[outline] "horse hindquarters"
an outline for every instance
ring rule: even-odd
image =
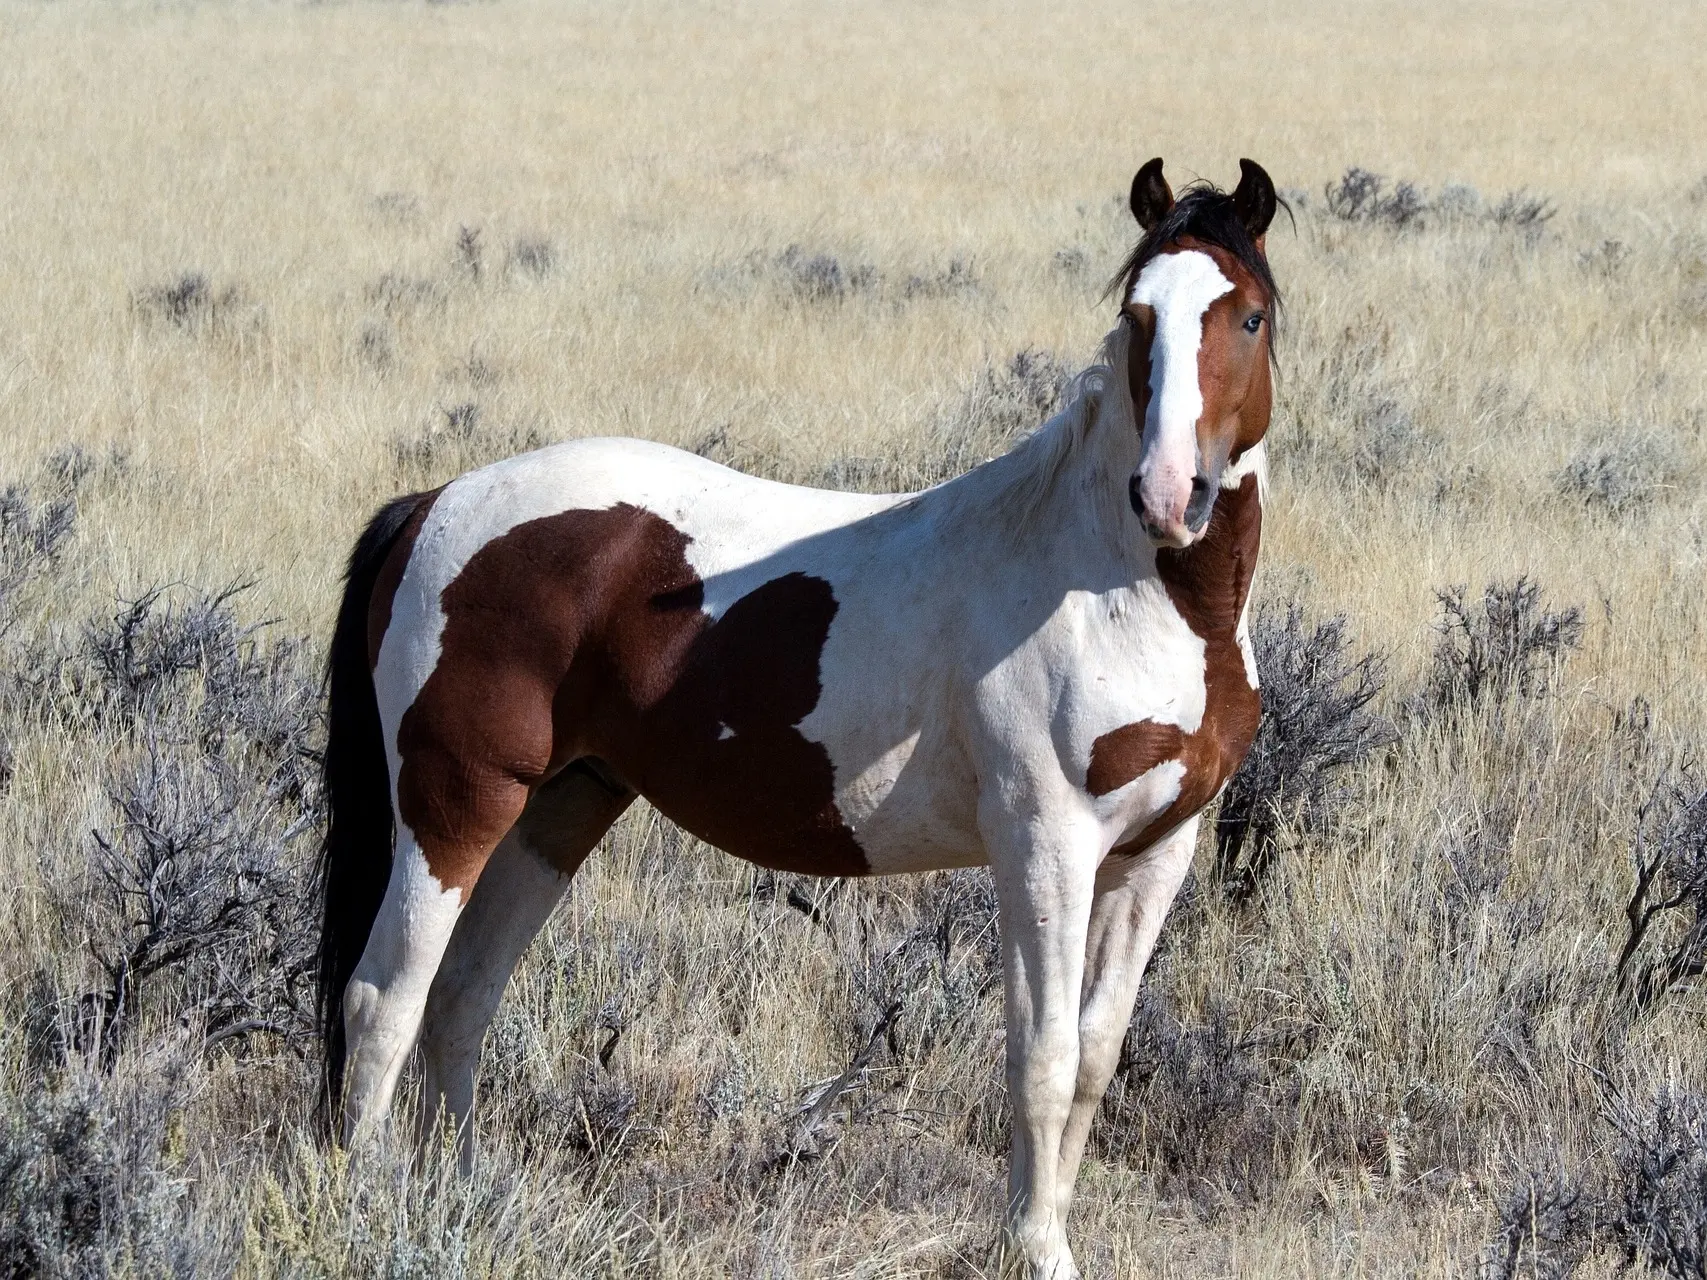
[[[498,666],[467,674],[486,698],[435,698],[405,683],[409,672],[443,673],[437,654],[421,652],[433,640],[430,632],[388,634],[375,672],[378,686],[390,694],[386,726],[398,744],[396,849],[386,893],[343,1001],[349,1054],[345,1137],[387,1116],[403,1066],[421,1030],[431,992],[440,990],[427,1066],[433,1078],[426,1105],[436,1116],[441,1096],[458,1124],[466,1119],[480,1039],[513,965],[568,881],[563,872],[530,865],[527,859],[564,862],[571,871],[623,806],[600,781],[579,769],[558,791],[519,771],[515,761],[549,756],[549,707],[524,680]],[[493,855],[507,840],[515,845],[477,911],[467,912]],[[462,933],[449,973],[440,979],[448,947]],[[521,822],[537,794],[539,819],[529,826]],[[567,836],[550,830],[554,819],[566,825]]]
[[[394,503],[371,525],[354,554],[333,645],[327,781],[332,817],[323,859],[324,922],[320,974],[328,1111],[342,1111],[344,1137],[385,1117],[452,934],[491,854],[525,811],[534,779],[518,774],[513,753],[528,726],[493,718],[482,700],[422,699],[423,685],[443,663],[436,629],[420,616],[419,598],[437,595],[430,582],[416,581],[415,542],[434,499],[428,495]],[[468,1021],[452,1012],[452,1026]]]

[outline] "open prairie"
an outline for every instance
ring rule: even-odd
[[[991,1275],[1006,1143],[993,900],[983,872],[842,884],[760,873],[635,808],[610,835],[523,963],[486,1045],[480,1168],[467,1180],[402,1141],[351,1159],[316,1138],[310,966],[321,660],[350,543],[378,503],[511,453],[579,435],[644,435],[784,480],[843,488],[921,488],[979,463],[1043,420],[1114,321],[1102,287],[1136,238],[1126,187],[1144,159],[1230,187],[1241,155],[1260,160],[1291,200],[1267,246],[1285,296],[1257,628],[1270,700],[1256,762],[1170,920],[1094,1138],[1071,1230],[1087,1276],[1430,1276],[1707,1276],[1707,407],[1707,5],[1546,2],[1124,5],[902,4],[107,4],[0,6],[0,879],[0,1274],[19,1275],[874,1277]]]

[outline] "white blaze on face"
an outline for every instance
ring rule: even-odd
[[[1196,426],[1204,410],[1199,374],[1199,358],[1205,314],[1212,303],[1235,288],[1212,258],[1202,251],[1190,250],[1158,256],[1145,266],[1133,288],[1129,302],[1151,308],[1156,315],[1149,381],[1151,396],[1145,420],[1138,474],[1144,507],[1156,524],[1174,536],[1185,537],[1184,516],[1197,466]]]

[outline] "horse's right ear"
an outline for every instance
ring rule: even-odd
[[[1162,174],[1163,162],[1162,157],[1156,157],[1144,164],[1134,177],[1130,194],[1130,207],[1134,217],[1142,229],[1147,231],[1159,223],[1173,205],[1174,199],[1171,189]]]

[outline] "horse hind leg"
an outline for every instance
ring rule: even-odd
[[[575,762],[534,793],[516,823],[495,850],[456,926],[427,998],[422,1035],[423,1084],[420,1122],[423,1145],[435,1136],[441,1124],[450,1123],[457,1134],[461,1164],[469,1169],[474,1158],[473,1111],[477,1067],[483,1039],[516,964],[561,898],[582,862],[635,796],[592,762]]]
[[[429,988],[462,909],[462,894],[456,886],[446,886],[433,874],[424,850],[407,829],[399,829],[386,895],[373,924],[359,964],[345,990],[343,1009],[347,1054],[343,1104],[343,1137],[346,1143],[357,1141],[380,1127],[388,1116],[403,1067],[416,1039]]]
[[[450,797],[435,810],[432,829],[415,830],[399,820],[388,886],[360,959],[344,993],[343,1010],[347,1055],[343,1104],[343,1138],[349,1143],[375,1130],[390,1113],[400,1075],[417,1040],[428,995],[458,921],[495,847],[521,814],[528,798],[527,788],[511,777],[492,770],[468,769],[461,772],[466,784],[439,792]]]

